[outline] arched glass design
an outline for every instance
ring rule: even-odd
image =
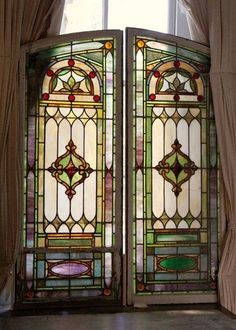
[[[27,53],[27,94],[25,191],[25,223],[24,236],[25,270],[20,299],[24,301],[54,300],[60,298],[71,299],[96,298],[114,300],[120,300],[119,279],[120,275],[121,233],[121,169],[117,167],[117,156],[120,162],[122,145],[120,130],[120,112],[121,64],[116,54],[121,52],[121,33],[115,33],[90,38],[88,34],[79,35],[77,41],[66,41],[52,46],[36,47]]]
[[[212,294],[216,290],[217,248],[217,235],[218,191],[217,155],[214,116],[210,105],[209,72],[209,57],[204,51],[191,49],[190,44],[182,46],[170,40],[162,41],[162,36],[156,37],[155,33],[151,34],[130,29],[128,40],[129,53],[128,72],[134,72],[129,78],[128,85],[134,89],[129,88],[128,103],[128,172],[129,176],[128,209],[128,220],[129,234],[134,238],[127,248],[132,252],[129,260],[133,260],[133,267],[130,271],[129,280],[133,282],[133,302],[140,298],[168,294],[181,295],[195,292]],[[133,127],[131,136],[131,124]]]
[[[42,302],[71,300],[83,303],[87,300],[92,303],[121,303],[121,296],[129,304],[144,303],[216,302],[218,256],[217,247],[219,202],[218,193],[218,164],[215,122],[211,104],[209,81],[209,57],[206,47],[183,39],[132,28],[126,30],[126,116],[122,117],[123,93],[122,78],[123,66],[122,31],[92,32],[60,37],[45,41],[40,41],[25,47],[26,75],[23,80],[27,90],[23,91],[26,100],[25,143],[25,208],[23,249],[18,271],[17,302]],[[122,259],[122,239],[126,244],[126,256]],[[122,178],[123,158],[125,154],[126,171]],[[126,228],[122,228],[122,213],[126,218]],[[126,196],[126,208],[120,202]],[[126,121],[127,126],[123,137],[123,125]],[[123,138],[127,142],[123,150]]]

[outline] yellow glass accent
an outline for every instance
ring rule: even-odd
[[[44,238],[39,238],[38,241],[38,247],[45,247],[45,245]]]
[[[105,44],[105,48],[109,50],[112,49],[113,45],[112,42],[107,41]]]
[[[39,120],[39,142],[44,142],[44,122],[45,118],[44,117],[40,117]]]
[[[143,40],[139,40],[137,41],[137,45],[139,48],[143,48],[145,44]]]
[[[208,225],[208,220],[206,219],[202,219],[202,221],[201,228],[206,229]]]
[[[97,222],[102,222],[102,197],[98,197],[97,200]],[[102,193],[102,184],[103,183],[99,183],[99,181],[101,182],[101,180],[99,180],[99,176],[98,177],[98,181],[97,179],[99,192],[98,193],[101,191]]]
[[[44,172],[40,171],[38,173],[38,194],[42,196],[44,191],[44,180],[43,182],[44,178],[43,173]]]
[[[202,232],[200,235],[201,239],[201,243],[207,243],[207,233],[206,232]]]
[[[39,196],[38,199],[38,221],[41,222],[43,221],[43,196]]]
[[[97,116],[100,120],[103,116],[103,109],[97,109]]]
[[[43,161],[44,149],[44,145],[43,143],[39,143],[38,149],[39,151],[39,155],[38,166],[41,170],[42,169],[44,165]]]

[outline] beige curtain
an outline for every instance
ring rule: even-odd
[[[23,43],[36,40],[47,36],[47,31],[51,34],[57,34],[64,6],[64,0],[1,0],[0,3],[0,104],[0,185],[1,189],[0,198],[0,291],[3,289],[14,268],[21,237],[23,213],[23,126],[24,114],[19,106],[19,70],[20,48]]]
[[[194,40],[203,43],[208,44],[209,42],[208,26],[207,13],[207,0],[199,0],[195,1],[189,0],[178,0],[179,2],[185,10],[191,37]]]
[[[225,244],[221,248],[222,253],[221,258],[218,277],[219,285],[219,297],[221,305],[236,315],[236,171],[235,167],[236,163],[236,94],[234,84],[236,76],[236,0],[181,0],[182,5],[186,8],[190,26],[196,25],[191,31],[193,39],[203,42],[209,40],[212,64],[210,73],[213,98],[217,129],[218,141],[220,150],[221,168],[223,183],[221,188],[224,195],[225,210],[225,214],[227,222],[227,228],[224,240]]]

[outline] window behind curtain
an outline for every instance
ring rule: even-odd
[[[189,31],[185,14],[183,13],[177,0],[149,0],[145,1],[127,0],[123,0],[119,1],[115,0],[66,0],[61,30],[61,34],[85,31],[107,29],[124,29],[127,27],[137,27],[180,36],[186,38],[190,38]]]

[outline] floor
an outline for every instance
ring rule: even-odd
[[[8,315],[0,316],[0,329],[3,330],[83,330],[139,330],[167,330],[171,329],[178,330],[236,330],[236,319],[231,318],[217,309],[199,309],[174,310],[154,310],[148,311],[140,310],[132,312],[113,313],[107,314],[95,312],[91,314],[84,314],[76,313],[68,314],[68,311],[60,312],[60,314],[48,315],[26,315],[22,316],[16,315]]]

